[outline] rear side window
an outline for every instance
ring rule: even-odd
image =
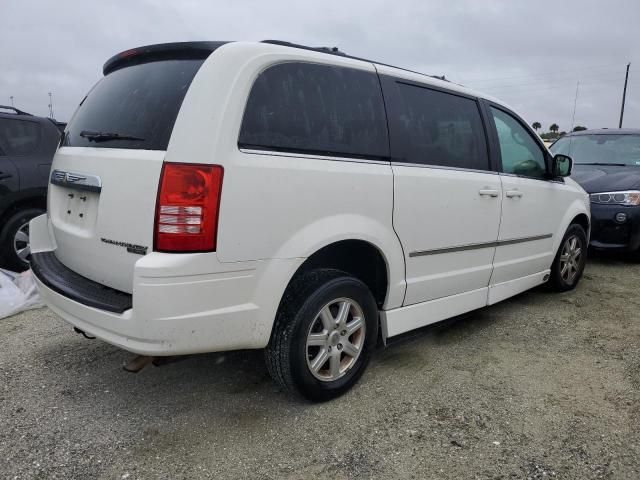
[[[239,138],[240,147],[314,154],[383,159],[388,157],[388,142],[385,112],[380,84],[376,74],[354,69],[324,65],[303,63],[285,63],[272,66],[258,76],[248,98]]]
[[[41,127],[35,122],[23,120],[11,119],[0,119],[0,137],[9,154],[19,156],[32,154],[38,151],[41,139]]]
[[[391,122],[394,127],[393,136],[401,160],[411,163],[481,170],[490,170],[484,129],[478,105],[475,100],[406,83],[396,82],[399,104],[393,109],[395,117]]]
[[[68,126],[63,145],[70,146],[159,150],[166,150],[168,145],[175,121],[186,93],[194,77],[204,60],[200,59],[173,60],[157,61],[130,66],[111,72],[97,83],[80,105]],[[81,132],[116,134],[136,139],[116,139],[111,136],[82,136]]]

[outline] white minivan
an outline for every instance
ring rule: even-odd
[[[196,42],[155,45],[124,51],[105,62],[103,76],[82,101],[66,129],[51,171],[47,213],[31,221],[31,265],[41,294],[50,308],[80,331],[137,354],[154,357],[240,349],[265,349],[269,371],[282,386],[311,400],[326,400],[347,391],[363,374],[376,343],[426,325],[489,305],[546,282],[561,292],[576,287],[585,266],[590,220],[588,195],[570,178],[571,158],[560,155],[553,158],[535,133],[507,105],[442,79],[346,55],[336,49],[313,48],[276,41],[259,42]]]

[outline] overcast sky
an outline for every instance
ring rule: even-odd
[[[66,122],[85,93],[101,76],[103,62],[117,52],[145,44],[192,40],[246,40],[279,39],[315,46],[337,46],[346,53],[432,74],[445,75],[451,80],[483,91],[510,103],[528,122],[541,121],[544,131],[554,121],[564,130],[570,130],[577,82],[580,82],[574,123],[591,127],[617,127],[626,63],[631,62],[624,126],[640,128],[640,0],[489,1],[355,0],[305,2],[301,0],[224,1],[80,0],[0,0],[0,104],[9,104],[11,95],[17,107],[42,116],[48,113],[48,91],[53,93],[55,117]]]

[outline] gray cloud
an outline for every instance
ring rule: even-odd
[[[284,0],[231,2],[194,1],[92,1],[2,0],[0,39],[0,104],[8,102],[12,94],[18,107],[39,114],[47,114],[48,92],[53,92],[55,113],[60,120],[68,120],[80,99],[100,77],[103,62],[113,54],[135,46],[169,41],[235,39],[247,40],[280,39],[312,45],[338,46],[348,53],[428,73],[444,74],[449,78],[507,101],[529,121],[540,121],[545,129],[554,121],[564,129],[570,129],[576,83],[580,81],[575,123],[595,127],[617,127],[625,63],[632,62],[624,126],[640,127],[640,34],[637,25],[640,15],[639,1],[598,2],[590,0],[556,2],[474,1],[441,2],[413,0],[390,2],[367,0],[309,2]]]

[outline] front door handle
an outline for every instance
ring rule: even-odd
[[[12,175],[7,173],[0,172],[0,180],[2,180],[7,179],[12,177]]]
[[[478,191],[479,195],[482,196],[498,197],[499,195],[499,191],[494,189],[485,188]]]
[[[505,194],[507,198],[519,198],[523,196],[523,193],[517,190],[507,190]]]

